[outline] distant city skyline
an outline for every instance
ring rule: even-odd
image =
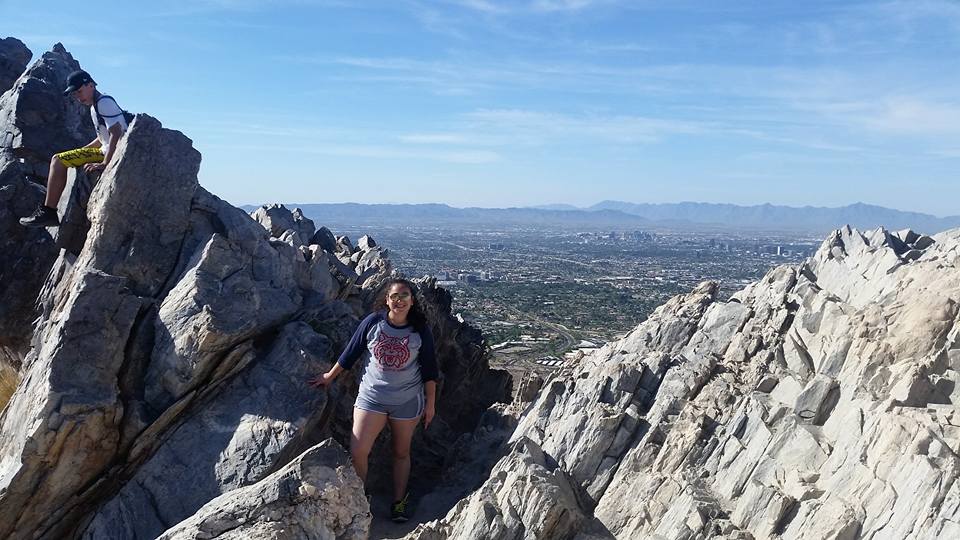
[[[5,35],[21,38],[38,57],[59,41],[91,72],[102,88],[132,112],[145,112],[188,135],[202,153],[201,184],[236,205],[274,201],[394,203],[442,203],[458,207],[498,207],[564,204],[586,207],[604,200],[650,203],[696,202],[837,207],[859,202],[941,216],[958,215],[960,155],[960,2],[946,0],[834,1],[659,2],[602,0],[271,0],[174,0],[146,7],[110,0],[89,4],[4,0],[0,5]]]

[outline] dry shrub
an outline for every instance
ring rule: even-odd
[[[19,381],[18,375],[16,371],[0,363],[0,412],[4,408],[14,392]]]

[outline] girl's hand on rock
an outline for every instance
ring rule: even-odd
[[[435,406],[432,402],[428,402],[425,407],[423,418],[424,422],[424,429],[428,428],[433,419],[435,415]]]
[[[333,381],[335,377],[328,372],[321,375],[315,377],[308,380],[308,384],[317,388],[326,387]]]

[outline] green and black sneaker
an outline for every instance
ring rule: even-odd
[[[408,521],[408,495],[406,495],[400,500],[394,502],[391,506],[391,515],[390,517],[393,522],[400,523]]]

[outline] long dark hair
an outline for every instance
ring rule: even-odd
[[[384,282],[380,287],[374,306],[375,311],[387,310],[387,295],[392,286],[399,285],[406,287],[411,293],[413,302],[408,313],[408,323],[418,332],[422,331],[427,325],[427,320],[420,306],[421,298],[418,287],[409,280],[401,278],[393,277]]]

